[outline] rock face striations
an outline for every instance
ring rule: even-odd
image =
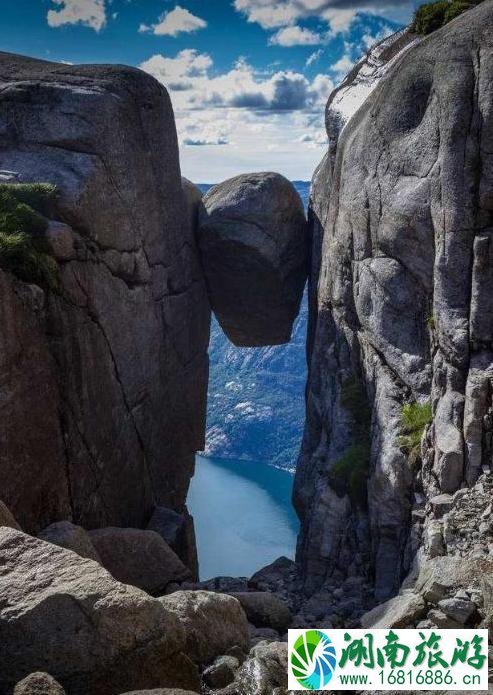
[[[299,310],[307,275],[308,242],[303,204],[293,185],[278,173],[244,174],[214,186],[204,197],[199,219],[199,243],[213,310],[225,333],[234,344],[241,347],[253,347],[282,344],[290,340],[293,324]]]
[[[476,486],[473,497],[481,499],[491,468],[493,337],[492,331],[493,157],[493,2],[488,0],[416,45],[399,54],[390,50],[391,66],[367,100],[343,128],[328,109],[330,151],[315,176],[312,193],[311,223],[315,246],[311,281],[312,307],[309,345],[310,367],[307,422],[296,482],[295,499],[303,524],[297,552],[309,593],[349,577],[373,580],[376,600],[383,600],[396,592],[418,549],[426,557],[448,553],[488,552],[486,538],[476,547],[453,548],[453,535],[442,519],[469,518],[464,510],[464,486]],[[481,514],[488,514],[486,505],[469,520],[478,539]]]
[[[35,531],[51,522],[69,518],[85,527],[146,525],[156,503],[182,511],[194,463],[194,452],[203,446],[208,361],[206,357],[210,312],[181,182],[174,117],[167,93],[153,78],[131,68],[103,66],[66,66],[0,53],[0,169],[14,182],[45,182],[57,185],[57,197],[50,217],[61,224],[51,223],[53,252],[60,266],[61,291],[48,296],[35,286],[19,282],[0,270],[0,380],[2,384],[0,447],[2,496],[25,531]]]

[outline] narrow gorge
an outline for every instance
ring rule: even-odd
[[[406,28],[374,45],[329,98],[326,113],[328,151],[313,177],[307,222],[300,197],[289,180],[276,173],[242,174],[213,187],[206,195],[181,175],[175,120],[167,89],[141,70],[119,66],[60,64],[0,52],[0,679],[0,695],[170,695],[288,695],[286,634],[289,627],[461,628],[493,626],[493,0],[486,0],[426,37]],[[308,295],[306,419],[294,486],[294,504],[301,525],[295,562],[283,557],[249,577],[219,577],[200,582],[194,524],[186,504],[196,453],[204,450],[211,312],[233,345],[255,347],[289,344],[305,291]]]

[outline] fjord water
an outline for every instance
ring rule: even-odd
[[[188,506],[195,523],[201,580],[219,576],[250,576],[256,571],[281,556],[294,557],[298,522],[291,501],[293,477],[290,473],[265,464],[249,461],[221,460],[197,456],[195,473],[188,497]]]

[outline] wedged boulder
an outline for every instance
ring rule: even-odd
[[[7,692],[27,674],[39,671],[49,673],[72,695],[112,695],[134,689],[174,686],[198,691],[199,678],[194,665],[182,652],[185,647],[185,633],[177,617],[159,602],[138,589],[118,582],[98,564],[59,547],[12,529],[0,528],[0,643],[2,647],[2,667],[0,671],[0,692]]]
[[[215,186],[204,196],[199,218],[198,240],[212,307],[221,326],[228,337],[236,346],[247,347],[283,344],[290,340],[293,323],[298,313],[307,276],[308,254],[307,230],[302,202],[293,185],[281,175],[273,173],[257,173],[238,176]]]
[[[159,599],[166,610],[175,614],[186,633],[186,652],[193,661],[202,664],[209,664],[218,656],[224,655],[234,646],[240,647],[244,652],[248,652],[249,642],[249,626],[244,612],[239,601],[228,595],[202,591],[178,591],[172,594]]]
[[[62,521],[53,523],[38,534],[39,539],[52,543],[66,549],[71,550],[84,558],[91,559],[101,564],[101,559],[92,542],[89,533],[83,528],[68,521]]]
[[[384,629],[409,627],[413,623],[421,618],[426,613],[426,605],[424,599],[419,594],[412,592],[405,592],[376,607],[361,617],[361,624],[363,628]]]
[[[248,658],[240,668],[237,673],[234,683],[220,691],[217,695],[285,695],[287,691],[287,644],[279,642],[268,643],[264,642],[254,647],[250,652]]]
[[[63,688],[53,677],[46,673],[40,672],[36,672],[31,674],[15,685],[13,695],[66,695],[65,691]]]
[[[246,614],[248,621],[258,628],[272,628],[281,634],[285,633],[292,622],[292,615],[287,605],[272,593],[266,592],[240,592],[236,593],[231,593],[241,604]]]
[[[0,503],[0,527],[8,527],[13,528],[17,530],[21,530],[21,528],[8,508],[1,500]]]
[[[179,582],[191,578],[191,573],[167,544],[160,535],[153,531],[137,529],[107,528],[90,531],[89,535],[103,565],[116,580],[141,588],[153,596],[164,592],[169,584],[173,582]]]

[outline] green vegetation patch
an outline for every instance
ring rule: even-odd
[[[329,473],[330,484],[337,493],[341,495],[348,494],[353,504],[362,508],[366,508],[367,504],[367,482],[369,473],[370,455],[370,447],[369,443],[353,444],[335,463],[332,467]]]
[[[432,422],[432,412],[431,403],[428,401],[424,403],[415,402],[403,405],[401,411],[401,427],[402,433],[398,440],[399,445],[408,456],[411,463],[414,464],[421,458],[421,440],[426,427]]]
[[[47,184],[0,184],[0,268],[13,273],[18,278],[23,281],[36,284],[51,291],[59,291],[60,285],[59,267],[52,255],[46,236],[48,221],[45,215],[50,214],[56,190],[54,186]]]
[[[439,29],[463,13],[482,2],[484,0],[440,0],[421,5],[415,12],[413,23],[411,29],[416,33],[427,35]]]
[[[360,379],[350,378],[342,385],[341,394],[341,404],[350,415],[353,423],[354,442],[333,465],[329,472],[329,481],[334,490],[340,495],[348,494],[353,504],[363,509],[367,508],[367,483],[370,465],[371,447],[370,441],[371,411],[364,385]]]

